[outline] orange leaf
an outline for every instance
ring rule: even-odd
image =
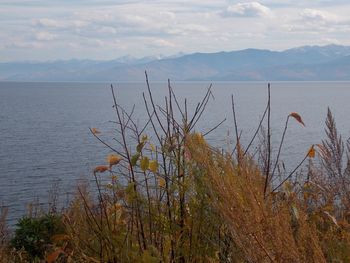
[[[293,112],[288,115],[292,117],[304,126],[305,126],[305,125],[301,117],[298,113],[294,112]]]
[[[158,185],[159,187],[164,188],[166,184],[166,182],[164,178],[158,177]]]
[[[109,156],[108,154],[107,161],[109,163],[110,167],[119,163],[122,159],[120,156],[114,154],[110,154]]]
[[[108,168],[110,167],[104,166],[97,166],[96,168],[95,166],[94,173],[100,172],[98,173],[102,173],[110,169]]]
[[[56,261],[56,260],[62,252],[63,253],[65,252],[61,249],[58,249],[52,253],[48,255],[46,259],[48,263],[52,263]]]
[[[93,128],[91,129],[92,133],[96,135],[101,133],[97,128]]]
[[[64,234],[57,234],[53,236],[52,235],[52,239],[54,242],[65,241],[70,239],[70,237],[68,235]]]
[[[307,156],[310,158],[314,158],[315,156],[315,152],[316,152],[314,148],[314,145],[312,145],[309,150]]]

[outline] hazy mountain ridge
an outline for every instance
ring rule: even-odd
[[[22,62],[0,63],[0,80],[28,81],[144,81],[144,71],[147,70],[152,80],[165,80],[169,78],[173,80],[279,80],[350,80],[350,46],[329,45],[327,46],[307,46],[280,51],[276,51],[253,49],[247,49],[238,51],[209,53],[196,53],[165,58],[157,57],[149,57],[138,59],[127,56],[118,59],[107,61],[81,60],[53,61],[49,62]]]

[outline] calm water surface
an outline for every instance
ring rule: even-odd
[[[73,193],[78,179],[91,179],[93,167],[104,163],[105,156],[110,152],[90,134],[88,127],[98,127],[102,132],[103,138],[113,144],[114,126],[110,121],[115,120],[109,83],[12,83],[0,82],[0,203],[9,207],[9,220],[10,224],[26,212],[26,205],[36,199],[47,203],[49,189],[56,183],[61,193]],[[298,112],[303,118],[306,128],[291,120],[288,131],[283,156],[288,170],[292,168],[305,154],[311,144],[318,143],[324,138],[324,122],[328,106],[331,108],[336,118],[338,127],[345,139],[350,136],[350,82],[274,82],[271,87],[272,111],[272,132],[276,149],[287,115],[291,112]],[[213,98],[210,102],[202,119],[198,124],[197,130],[205,132],[227,117],[227,120],[220,128],[208,136],[208,140],[215,145],[225,146],[233,137],[233,131],[230,95],[234,94],[236,103],[239,129],[243,130],[242,141],[248,141],[255,129],[266,105],[266,83],[258,82],[213,82]],[[130,110],[135,103],[136,107],[135,117],[141,125],[145,122],[146,116],[141,93],[146,91],[145,83],[118,83],[117,88],[118,100],[121,105]],[[188,99],[190,107],[199,102],[209,84],[205,82],[176,82],[173,87],[180,101]],[[167,91],[167,85],[163,83],[152,83],[152,89],[157,104],[162,104]]]

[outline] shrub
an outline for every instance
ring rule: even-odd
[[[64,229],[61,216],[52,214],[47,214],[42,216],[36,217],[22,217],[16,225],[15,235],[11,241],[11,246],[17,250],[24,250],[30,259],[43,258],[44,254],[50,247],[53,243],[52,241],[52,237],[57,234],[62,234],[64,231]]]

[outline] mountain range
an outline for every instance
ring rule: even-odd
[[[328,45],[326,46],[306,46],[280,51],[275,51],[256,49],[248,49],[236,51],[211,53],[180,54],[170,57],[148,57],[137,59],[127,56],[108,61],[86,60],[75,60],[40,62],[12,62],[0,63],[0,80],[5,81],[143,81],[145,69],[149,74],[151,80],[164,81],[168,79],[182,81],[192,80],[239,81],[303,81],[350,80],[350,46]]]

